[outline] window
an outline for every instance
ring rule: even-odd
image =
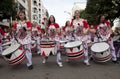
[[[36,20],[38,19],[37,15],[33,15],[33,19]]]

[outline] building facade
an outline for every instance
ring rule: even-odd
[[[48,16],[48,12],[46,8],[44,6],[42,2],[42,0],[28,0],[28,5],[29,9],[28,13],[30,21],[33,22],[37,22],[39,26],[40,25],[42,24],[43,21],[44,23],[45,18],[49,17]]]
[[[17,6],[18,10],[18,11],[23,10],[24,10],[27,18],[29,18],[28,15],[28,9],[29,11],[28,5],[28,1],[26,0],[15,0],[15,3],[16,1],[18,8]]]

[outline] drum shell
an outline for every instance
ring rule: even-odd
[[[98,52],[92,50],[92,48],[93,46],[91,46],[91,51],[92,51],[92,54],[95,61],[97,61],[97,62],[106,62],[109,61],[111,58],[110,48],[109,47],[106,48],[106,50],[100,51],[100,52],[98,51]],[[105,43],[105,42],[101,42],[101,43]],[[99,44],[99,43],[95,43],[95,44]],[[101,48],[98,46],[99,48]],[[108,46],[110,46],[108,45]],[[107,44],[107,43],[106,43]],[[93,45],[94,45],[94,44]],[[104,45],[103,45],[104,46]],[[102,50],[102,49],[101,49]]]
[[[22,46],[18,46],[20,47],[16,50],[8,54],[4,55],[3,54],[4,59],[11,65],[17,65],[21,63],[22,63],[22,62],[25,58],[25,54],[23,49]]]
[[[2,49],[4,50],[8,48],[9,46],[10,48],[11,42],[7,42],[3,44],[2,45]]]
[[[67,55],[68,56],[68,60],[76,60],[80,59],[84,57],[83,47],[82,44],[80,44],[76,46],[66,47],[67,44],[71,42],[68,42],[65,46]],[[76,42],[72,42],[74,44]]]
[[[56,53],[55,42],[53,41],[41,41],[40,47],[41,49],[41,56],[44,56],[42,57],[47,56],[48,56],[52,54],[53,55],[57,54]]]

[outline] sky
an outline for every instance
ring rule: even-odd
[[[68,20],[71,16],[71,15],[67,13],[70,12],[71,13],[72,12],[72,8],[74,4],[74,2],[86,2],[86,0],[42,0],[43,2],[43,4],[48,11],[49,15],[54,15],[55,16],[56,22],[57,23],[61,26],[64,26],[67,19]]]

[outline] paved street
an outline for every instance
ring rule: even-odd
[[[26,66],[26,62],[25,61],[21,64],[17,66],[13,67],[8,65],[8,63],[2,58],[0,58],[0,79],[120,79],[120,64],[114,64],[110,61],[106,63],[102,64],[96,63],[92,61],[89,63],[91,63],[91,67],[90,65],[89,67],[83,64],[82,60],[78,61],[72,61],[68,63],[67,61],[66,63],[66,57],[64,56],[62,56],[63,62],[63,66],[64,64],[63,68],[59,68],[56,64],[56,57],[54,56],[50,56],[47,63],[46,64],[42,64],[42,58],[39,56],[35,54],[33,56],[33,61],[34,69],[32,70],[28,70]]]

